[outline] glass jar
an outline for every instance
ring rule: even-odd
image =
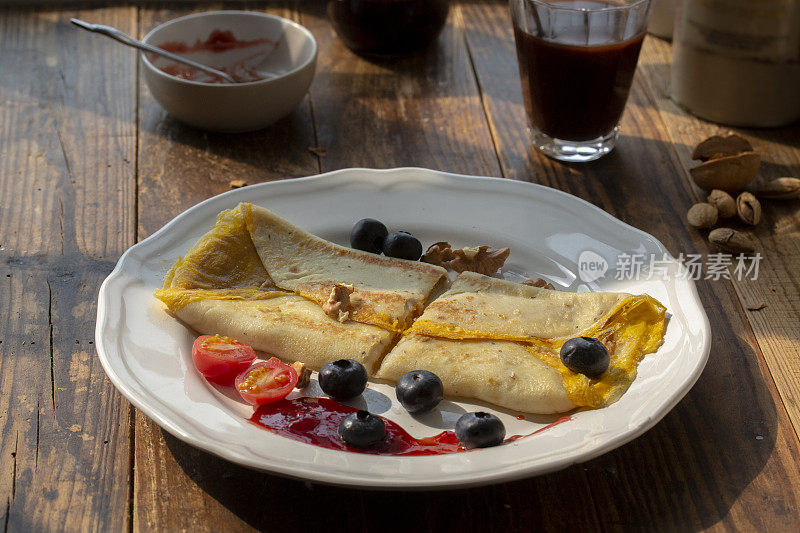
[[[648,32],[661,38],[669,40],[672,38],[674,27],[676,4],[676,0],[653,0],[651,9],[651,13],[648,28]]]
[[[327,6],[327,13],[337,33],[348,48],[358,53],[372,55],[403,55],[413,53],[431,44],[443,28],[449,12],[449,0],[330,0]]]
[[[771,127],[789,124],[800,119],[800,0],[679,0],[674,39],[671,85],[671,97],[696,115],[715,122],[744,127]]]

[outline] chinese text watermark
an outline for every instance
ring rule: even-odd
[[[754,255],[719,253],[710,254],[704,257],[700,254],[680,254],[675,260],[665,254],[661,257],[648,254],[631,254],[623,253],[618,256],[614,276],[616,280],[641,280],[660,279],[664,280],[673,277],[678,279],[705,280],[754,280],[758,278],[760,264],[762,257],[760,253]],[[579,261],[579,273],[583,273],[583,264]],[[582,281],[588,281],[581,275]]]

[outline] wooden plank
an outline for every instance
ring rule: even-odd
[[[498,175],[499,168],[464,42],[463,29],[458,11],[451,12],[447,25],[434,45],[422,53],[403,58],[365,60],[349,51],[337,37],[324,12],[324,3],[302,3],[303,22],[313,33],[320,47],[317,79],[311,87],[319,144],[328,150],[321,163],[324,171],[350,167],[386,168],[404,166],[419,166],[461,173]]]
[[[139,238],[146,237],[182,211],[207,198],[230,189],[230,180],[243,180],[248,184],[318,173],[318,157],[307,149],[316,145],[309,100],[304,101],[292,114],[263,131],[240,134],[216,134],[195,130],[174,120],[154,101],[144,82],[140,79],[138,168],[139,182]],[[135,463],[133,529],[145,532],[154,528],[171,531],[190,530],[196,531],[247,530],[252,526],[268,528],[287,523],[283,512],[279,518],[267,502],[293,502],[298,508],[302,507],[303,485],[242,468],[188,446],[166,434],[148,418],[137,411],[135,427]],[[161,22],[196,11],[210,11],[218,9],[254,9],[253,5],[227,3],[182,7],[178,9],[140,8],[140,37]],[[298,14],[289,7],[293,2],[272,2],[267,7],[266,12],[297,20]],[[285,493],[295,492],[294,499]]]
[[[457,5],[452,9],[447,26],[433,47],[419,55],[391,60],[365,59],[353,54],[339,41],[318,4],[303,4],[303,22],[315,35],[322,51],[318,79],[311,87],[319,142],[328,148],[322,162],[323,170],[357,166],[375,167],[418,166],[472,174],[496,176],[501,173],[466,46],[463,17]],[[557,508],[566,497],[590,502],[589,487],[578,468],[571,468],[555,476],[531,479],[484,489],[419,493],[413,492],[387,493],[371,491],[358,492],[362,510],[361,528],[369,530],[393,530],[407,527],[406,516],[424,517],[420,527],[431,531],[461,529],[465,531],[499,530],[562,529],[568,524],[579,530],[592,529],[597,525],[593,507],[587,505],[575,510],[570,517],[539,510]]]
[[[134,168],[135,65],[131,51],[116,46],[95,46],[94,38],[69,26],[69,16],[107,22],[127,31],[135,31],[135,9],[121,8],[79,11],[39,11],[3,10],[0,18],[0,152],[0,279],[3,304],[0,308],[0,407],[3,427],[0,443],[0,497],[6,530],[125,530],[128,525],[130,408],[109,383],[93,351],[97,289],[120,254],[134,241]]]
[[[139,118],[139,233],[140,239],[152,233],[181,212],[207,198],[231,189],[231,180],[242,180],[249,184],[318,173],[318,157],[307,149],[316,145],[308,98],[289,115],[266,129],[256,132],[236,134],[223,134],[200,131],[184,125],[171,117],[153,99],[144,81],[140,79]],[[142,37],[155,26],[168,20],[197,11],[212,11],[220,9],[255,9],[253,5],[240,3],[214,4],[201,4],[195,8],[163,9],[144,7],[140,9],[140,32]],[[292,2],[270,2],[267,12],[289,18],[297,18],[288,7]]]
[[[393,530],[406,527],[408,517],[424,517],[424,529],[479,531],[503,527],[514,531],[531,528],[562,529],[568,525],[590,530],[598,524],[591,504],[574,509],[570,517],[540,510],[556,508],[569,497],[591,502],[588,484],[579,467],[545,478],[536,478],[480,490],[445,491],[434,493],[385,493],[310,485],[248,470],[194,449],[165,434],[141,415],[137,415],[136,446],[135,529],[163,528],[212,530],[221,527],[236,530],[276,528],[275,513],[264,507],[264,502],[281,502],[280,529]],[[300,4],[302,23],[312,30],[320,43],[320,67],[311,94],[321,144],[327,145],[322,168],[330,169],[342,166],[389,166],[413,164],[496,176],[499,171],[466,51],[460,15],[456,9],[444,38],[432,56],[437,67],[414,70],[425,63],[419,59],[401,59],[396,70],[353,56],[336,41],[318,5]],[[140,227],[149,227],[151,214],[161,205],[170,206],[174,200],[149,193],[140,196]],[[375,109],[355,105],[342,111],[354,86]],[[404,117],[402,122],[385,131],[382,117]],[[403,98],[396,98],[395,87],[403,85],[415,88]],[[201,175],[192,180],[192,187],[207,188],[208,179]],[[336,137],[335,131],[358,135],[350,144]],[[367,147],[364,141],[374,139],[392,140]],[[184,162],[157,155],[166,159],[169,169]],[[151,154],[155,149],[142,145],[140,154]],[[389,91],[384,98],[372,97],[384,90]],[[143,9],[142,21],[152,16]],[[271,164],[282,164],[283,159],[277,157]]]
[[[763,363],[763,356],[730,282],[700,282],[698,287],[711,321],[714,337],[709,364],[693,390],[659,425],[635,441],[584,466],[603,529],[695,529],[716,526],[738,529],[795,530],[800,522],[798,511],[798,441],[781,404],[776,409],[777,391]],[[693,199],[676,151],[665,132],[667,128],[648,87],[638,75],[622,125],[622,137],[615,153],[590,165],[561,165],[529,150],[523,133],[527,125],[519,91],[510,81],[519,79],[511,27],[506,2],[463,4],[468,41],[505,173],[515,178],[541,182],[584,197],[627,222],[654,234],[674,253],[709,252],[701,237],[684,226],[682,217]],[[567,501],[557,512],[567,516],[573,509]]]
[[[796,274],[796,265],[800,263],[800,222],[796,216],[800,201],[774,201],[762,200],[763,219],[759,226],[753,228],[734,221],[733,227],[749,234],[757,243],[757,250],[763,256],[757,279],[733,279],[732,283],[739,298],[746,308],[765,307],[747,312],[746,317],[762,349],[766,362],[796,431],[800,431],[800,345],[796,342],[800,337],[800,325],[793,317],[800,315],[800,286]],[[800,177],[800,126],[770,129],[730,129],[698,119],[684,112],[668,95],[668,69],[663,67],[670,63],[671,53],[669,44],[659,39],[651,39],[643,49],[641,67],[645,79],[664,120],[669,137],[675,146],[681,165],[687,171],[697,163],[691,160],[691,151],[697,143],[710,135],[734,131],[748,138],[756,149],[762,153],[763,162],[754,185],[783,176]],[[705,201],[705,195],[699,188],[692,186],[692,201]],[[703,237],[707,234],[703,231],[696,231]]]

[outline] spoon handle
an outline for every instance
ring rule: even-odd
[[[78,19],[72,18],[71,21],[74,25],[91,32],[102,34],[126,45],[146,51],[169,59],[184,64],[213,75],[224,79],[232,83],[237,83],[237,80],[228,74],[169,52],[157,47],[141,42],[118,30],[109,26],[88,23]]]

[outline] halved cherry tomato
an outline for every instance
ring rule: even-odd
[[[235,387],[244,400],[253,405],[263,405],[283,399],[293,390],[298,381],[298,375],[294,368],[273,357],[266,361],[260,361],[255,363],[249,368],[237,376],[235,380]]]
[[[255,359],[256,355],[252,347],[244,343],[231,338],[219,335],[202,335],[195,340],[192,351],[192,358],[198,370],[211,382],[229,385],[234,378],[244,370],[248,368]]]

